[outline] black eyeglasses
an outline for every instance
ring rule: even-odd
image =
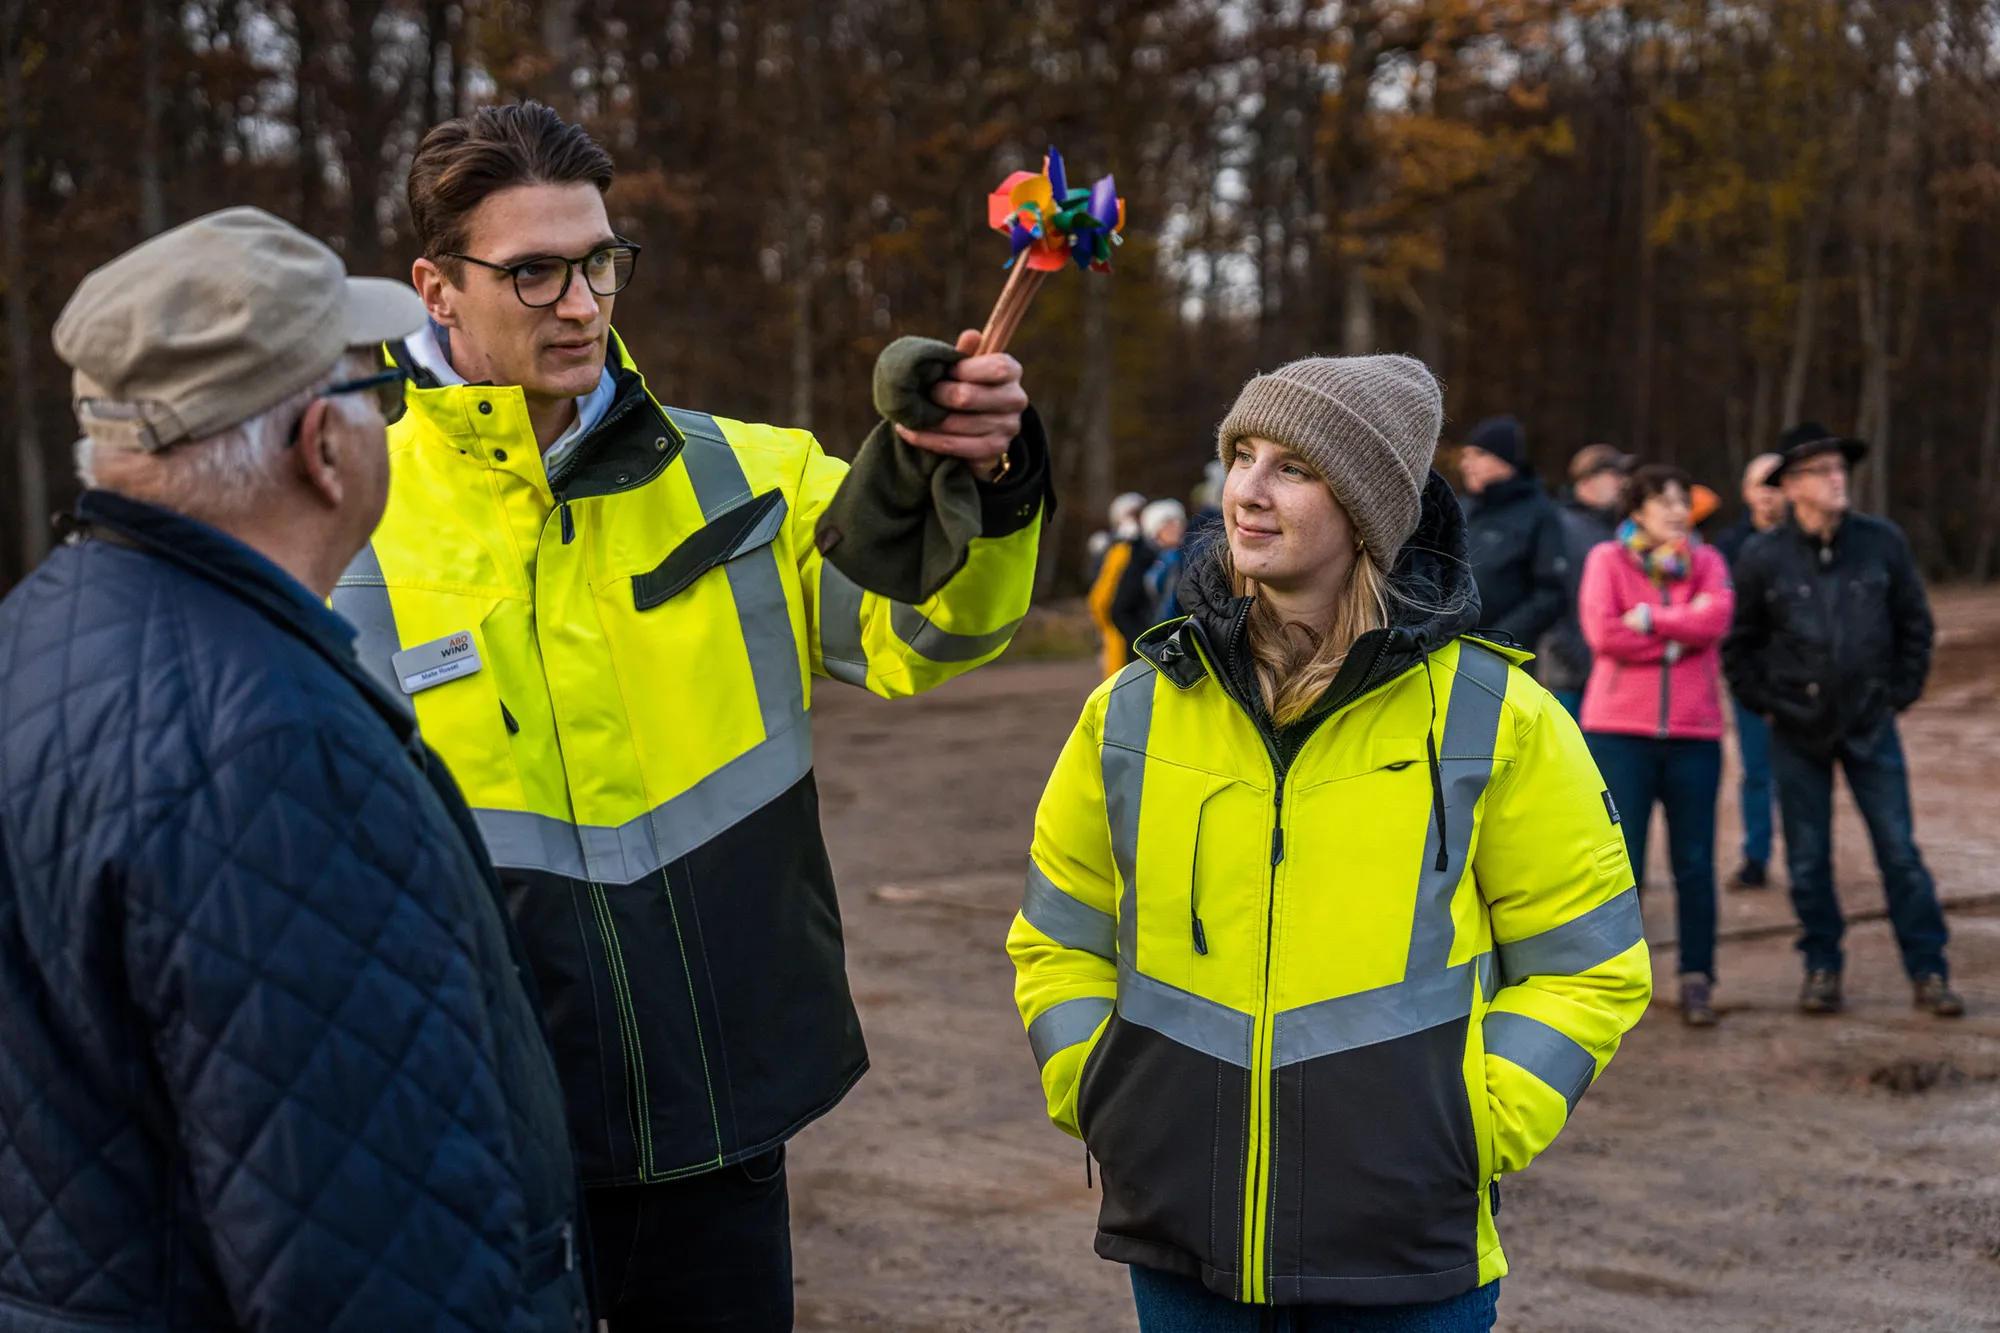
[[[335,383],[317,396],[327,398],[350,393],[367,392],[372,394],[385,421],[392,424],[403,415],[405,401],[404,386],[409,377],[408,369],[400,366],[390,366],[372,375]]]
[[[588,289],[598,297],[610,297],[623,290],[632,277],[641,246],[622,240],[598,247],[583,257],[535,256],[506,266],[457,252],[444,252],[446,256],[510,275],[519,299],[529,308],[545,308],[558,304],[566,295],[577,269],[581,267]]]

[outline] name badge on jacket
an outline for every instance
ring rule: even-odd
[[[480,670],[482,664],[472,633],[463,631],[395,653],[391,659],[392,667],[404,693],[410,695]]]

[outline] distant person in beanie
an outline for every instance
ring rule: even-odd
[[[1531,650],[1562,617],[1569,600],[1573,566],[1560,513],[1544,491],[1527,457],[1525,433],[1517,419],[1502,415],[1477,424],[1460,450],[1459,471],[1465,486],[1468,552],[1481,600],[1481,626],[1503,633],[1515,644]]]
[[[1105,677],[1115,674],[1129,659],[1130,637],[1117,625],[1114,609],[1127,572],[1133,563],[1137,546],[1143,539],[1140,524],[1140,516],[1147,499],[1138,492],[1126,492],[1115,498],[1109,507],[1109,540],[1096,563],[1087,603],[1102,642],[1101,659]]]
[[[1773,841],[1773,791],[1769,753],[1769,727],[1763,718],[1731,693],[1741,770],[1740,801],[1743,838],[1741,863],[1728,882],[1736,889],[1757,890],[1769,887],[1768,869]],[[1755,456],[1745,468],[1740,488],[1744,509],[1737,523],[1717,535],[1713,544],[1731,565],[1732,575],[1748,542],[1757,535],[1775,529],[1784,519],[1787,509],[1782,488],[1764,484],[1783,459],[1774,452]]]
[[[1092,694],[1039,805],[1025,900],[1009,935],[1019,1005],[1053,1122],[1083,1139],[1103,1174],[1096,1253],[1129,1266],[1141,1333],[1202,1333],[1273,1325],[1271,1306],[1291,1307],[1282,1327],[1476,1333],[1493,1327],[1503,1260],[1493,1229],[1500,1176],[1526,1167],[1552,1140],[1649,1001],[1650,965],[1622,840],[1577,724],[1516,666],[1525,654],[1477,640],[1478,598],[1466,568],[1463,520],[1448,485],[1431,470],[1443,408],[1437,382],[1419,361],[1381,356],[1297,361],[1248,383],[1221,428],[1224,534],[1190,552],[1181,594],[1190,614],[1141,635],[1137,660]]]
[[[1620,520],[1625,483],[1637,460],[1609,445],[1600,443],[1585,446],[1574,455],[1569,466],[1570,487],[1560,509],[1566,546],[1569,579],[1563,617],[1542,636],[1534,665],[1537,678],[1575,718],[1580,715],[1584,689],[1590,675],[1592,655],[1577,618],[1576,599],[1584,562],[1593,547],[1613,539]]]
[[[1841,1009],[1844,919],[1833,883],[1833,769],[1838,763],[1868,829],[1915,1006],[1946,1018],[1964,1013],[1964,1001],[1949,988],[1944,948],[1949,936],[1932,878],[1915,843],[1907,770],[1895,718],[1922,695],[1932,657],[1933,623],[1919,572],[1901,531],[1886,519],[1849,512],[1848,469],[1867,454],[1866,443],[1836,436],[1813,422],[1788,430],[1765,484],[1783,490],[1790,517],[1746,542],[1736,568],[1737,617],[1723,648],[1724,665],[1737,699],[1771,723],[1771,766],[1779,789],[1792,901],[1803,931],[1798,944],[1807,968],[1799,1005],[1808,1013],[1833,1013]]]

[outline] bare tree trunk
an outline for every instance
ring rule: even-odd
[[[1640,109],[1638,149],[1640,159],[1637,234],[1638,243],[1633,364],[1632,424],[1630,430],[1630,449],[1644,456],[1649,443],[1656,348],[1656,310],[1657,256],[1651,229],[1658,209],[1659,174],[1658,155],[1650,128],[1650,93],[1647,104]]]
[[[10,382],[15,433],[15,474],[19,506],[21,570],[24,574],[36,566],[47,549],[49,496],[48,478],[35,412],[31,330],[24,233],[26,150],[26,117],[22,54],[25,0],[7,0],[0,12],[0,38],[5,48],[0,57],[0,110],[5,116],[4,148],[0,150],[0,248],[4,265]]]
[[[1790,358],[1786,376],[1779,429],[1788,428],[1802,418],[1812,353],[1817,331],[1818,296],[1823,252],[1832,217],[1834,193],[1830,188],[1815,208],[1808,221],[1801,255],[1802,271]]]
[[[165,99],[161,68],[162,20],[160,11],[162,0],[140,0],[142,75],[142,122],[139,156],[140,227],[143,235],[152,236],[165,228],[163,199],[160,138]]]
[[[1870,455],[1856,477],[1855,500],[1857,509],[1880,509],[1880,492],[1886,472],[1884,457],[1891,447],[1888,403],[1889,381],[1889,352],[1887,330],[1887,288],[1865,243],[1857,237],[1854,247],[1859,328],[1863,346],[1863,381],[1856,417],[1856,433],[1870,442]]]
[[[1378,349],[1372,295],[1368,286],[1365,255],[1357,254],[1344,259],[1342,267],[1343,303],[1341,343],[1343,354],[1350,356],[1370,355]]]
[[[1753,382],[1753,389],[1746,446],[1738,470],[1747,465],[1749,457],[1772,449],[1778,430],[1772,419],[1776,375],[1771,352],[1760,352],[1757,358]]]
[[[1983,583],[1993,576],[1996,550],[1996,529],[2000,529],[2000,302],[1996,302],[1991,311],[1992,332],[1985,384],[1986,391],[1980,431],[1978,471],[1979,496],[1976,549],[1972,564],[1973,579]]]
[[[452,118],[456,114],[457,82],[456,42],[450,28],[450,0],[426,0],[425,29],[430,55],[427,80],[428,106],[427,124],[434,125]]]
[[[812,322],[813,273],[814,259],[807,216],[807,204],[798,170],[792,170],[788,190],[788,249],[791,253],[792,271],[791,351],[790,356],[791,394],[789,425],[802,430],[811,430],[815,368]]]
[[[317,209],[320,190],[316,73],[319,37],[319,0],[300,0],[295,6],[296,43],[295,90],[295,122],[298,139],[297,163],[299,198],[298,225],[305,231],[318,234]]]
[[[1112,338],[1109,283],[1100,280],[1084,282],[1082,334],[1081,414],[1083,467],[1083,493],[1086,512],[1093,517],[1105,514],[1114,492],[1115,474],[1112,409]]]
[[[540,25],[543,51],[552,63],[543,79],[543,100],[568,120],[576,114],[573,76],[575,53],[577,0],[542,0]]]

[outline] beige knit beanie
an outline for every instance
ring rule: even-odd
[[[1421,493],[1443,425],[1441,387],[1423,362],[1395,354],[1354,357],[1300,359],[1247,383],[1219,430],[1218,452],[1226,468],[1232,464],[1235,443],[1254,436],[1286,446],[1310,462],[1326,478],[1374,562],[1386,572],[1418,524]]]

